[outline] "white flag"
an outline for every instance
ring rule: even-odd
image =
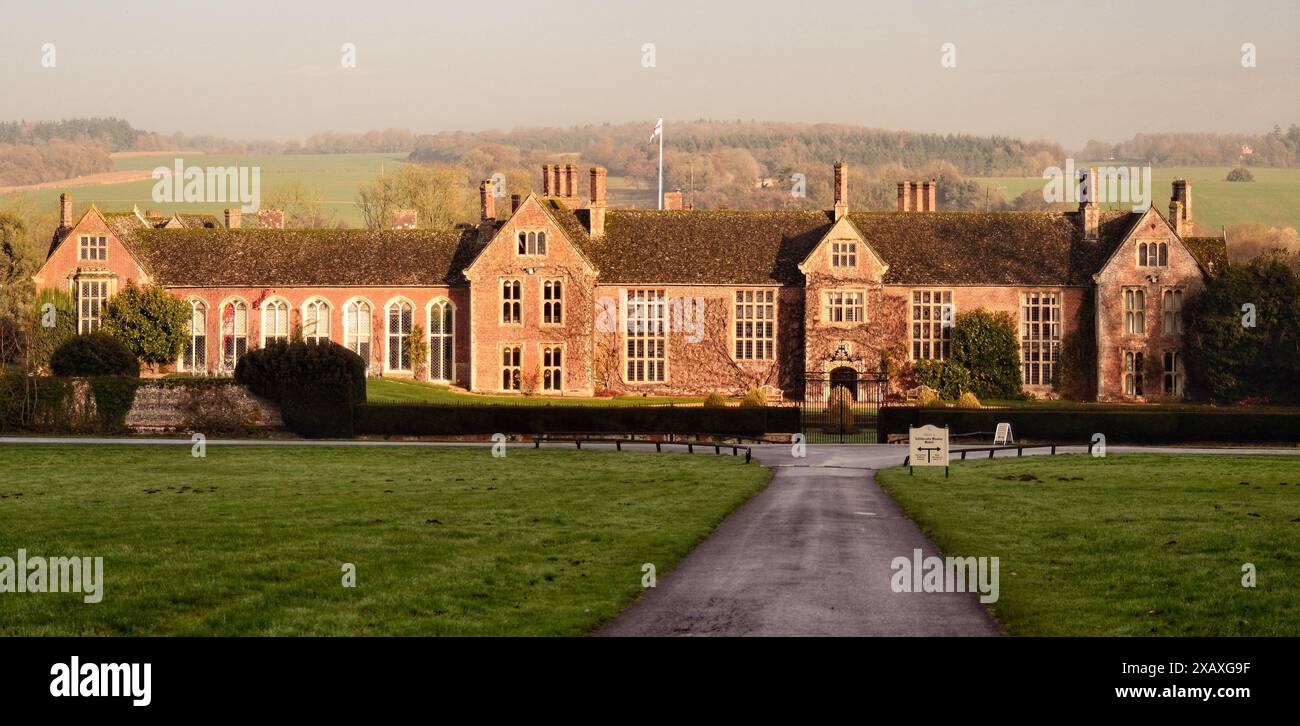
[[[655,126],[651,136],[650,141],[654,140],[656,136],[662,135],[663,125],[663,119],[664,118],[660,117],[657,122]]]

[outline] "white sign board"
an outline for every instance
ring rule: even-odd
[[[926,425],[919,427],[909,427],[909,462],[911,466],[948,466],[949,445],[947,428],[941,428],[931,425]]]
[[[1011,425],[1008,423],[999,423],[996,427],[994,440],[993,442],[995,445],[1000,444],[1006,444],[1012,441],[1011,430]]]

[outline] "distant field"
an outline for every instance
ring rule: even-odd
[[[1226,182],[1225,178],[1231,167],[1153,167],[1153,201],[1157,209],[1167,214],[1171,183],[1174,178],[1186,178],[1192,182],[1193,198],[1193,216],[1201,234],[1217,233],[1223,226],[1245,222],[1260,222],[1271,226],[1300,227],[1300,169],[1251,168],[1256,182]],[[1045,182],[1039,177],[989,177],[975,180],[1001,191],[1008,201],[1031,189],[1041,190]]]

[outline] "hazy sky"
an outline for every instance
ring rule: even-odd
[[[315,131],[407,127],[418,133],[644,120],[700,118],[851,123],[884,128],[1045,138],[1076,146],[1090,138],[1120,140],[1140,131],[1258,132],[1300,120],[1300,0],[1094,0],[1071,3],[1042,0],[970,2],[841,0],[729,1],[626,0],[531,2],[278,0],[209,2],[122,0],[4,0],[0,13],[0,120],[116,115],[148,130],[270,139],[304,138]],[[341,67],[342,44],[356,44],[357,68]],[[941,68],[941,45],[957,47],[957,68]],[[1258,67],[1243,69],[1241,45],[1256,45]],[[55,43],[57,67],[41,67],[41,45]],[[655,43],[657,67],[642,68],[642,44]]]

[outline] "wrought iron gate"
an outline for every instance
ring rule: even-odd
[[[827,373],[807,372],[803,379],[803,396],[800,402],[802,431],[807,443],[878,443],[877,413],[883,400],[884,387],[879,377],[845,367]]]

